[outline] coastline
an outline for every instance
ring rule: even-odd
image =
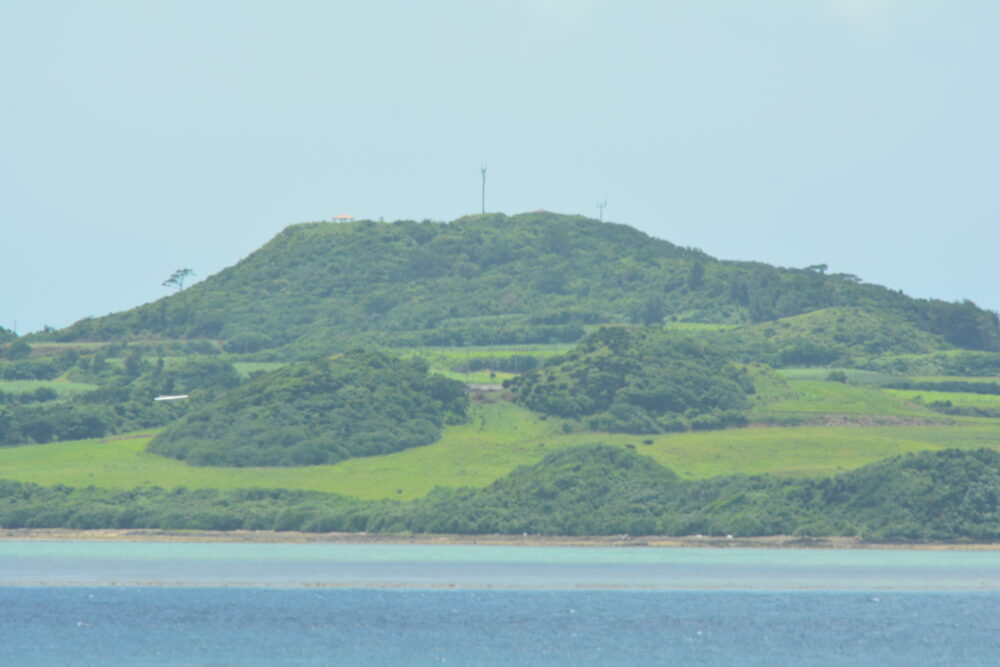
[[[524,547],[604,547],[703,548],[725,549],[731,548],[940,550],[1000,551],[1000,542],[911,541],[875,542],[849,537],[816,537],[772,536],[739,538],[696,536],[675,537],[667,536],[583,536],[419,534],[351,533],[315,533],[263,531],[216,531],[137,529],[96,529],[90,530],[21,528],[0,530],[0,540],[127,542],[145,542],[252,543],[256,544],[279,543],[299,544],[314,543],[349,544],[457,545],[513,546]]]

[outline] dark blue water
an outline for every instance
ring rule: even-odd
[[[1000,657],[1000,592],[799,592],[439,590],[129,587],[12,587],[0,588],[0,664],[223,664],[454,665],[996,665]]]

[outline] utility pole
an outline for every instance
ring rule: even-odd
[[[603,202],[600,202],[596,205],[599,210],[599,220],[603,223],[603,214],[605,209],[607,205],[607,196],[605,195]]]
[[[484,160],[481,164],[482,183],[481,198],[481,212],[485,215],[485,193],[486,179],[487,165]]]

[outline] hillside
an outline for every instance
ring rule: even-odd
[[[740,361],[764,363],[776,367],[833,365],[864,368],[883,355],[926,354],[955,348],[940,336],[921,329],[914,323],[890,311],[872,310],[855,307],[833,307],[760,323],[749,324],[717,331],[705,331],[698,333],[701,342]]]
[[[573,341],[583,336],[581,325],[606,322],[698,321],[735,324],[767,321],[833,307],[852,307],[889,313],[955,347],[1000,350],[1000,333],[995,317],[971,304],[917,300],[883,287],[861,283],[854,276],[825,274],[825,267],[782,269],[759,263],[719,261],[697,250],[680,248],[626,226],[577,217],[538,212],[507,217],[503,215],[468,216],[448,224],[403,222],[308,223],[291,226],[244,260],[179,293],[122,313],[81,321],[64,330],[34,336],[33,340],[75,341],[153,338],[222,340],[227,351],[244,353],[270,349],[278,357],[293,358],[346,349],[362,337],[393,346],[455,345]]]

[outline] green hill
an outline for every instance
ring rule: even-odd
[[[636,433],[656,433],[694,428],[708,429],[746,421],[743,414],[750,406],[747,396],[755,391],[749,375],[722,355],[689,339],[650,328],[607,327],[589,336],[570,353],[550,360],[542,368],[515,378],[508,383],[518,402],[541,413],[570,418],[583,418],[589,430]]]
[[[327,464],[354,457],[377,455],[436,442],[446,422],[464,419],[467,399],[463,383],[430,374],[419,360],[400,360],[377,352],[355,351],[338,358],[294,364],[259,376],[170,425],[150,443],[149,451],[200,465],[243,466],[286,466]]]
[[[341,530],[431,530],[575,533],[831,534],[921,537],[997,537],[995,461],[988,453],[926,455],[839,474],[906,451],[997,446],[1000,331],[995,315],[972,304],[917,299],[815,266],[800,270],[717,260],[620,225],[540,212],[515,216],[470,216],[450,223],[414,222],[293,225],[243,261],[181,292],[131,310],[20,338],[0,332],[0,441],[0,464],[11,484],[0,483],[0,525]],[[154,401],[161,394],[190,394],[187,401]],[[597,440],[614,448],[577,448]],[[163,491],[182,483],[195,491]],[[271,490],[235,491],[254,484]],[[750,423],[752,428],[707,430]]]
[[[279,357],[300,357],[350,348],[361,337],[392,345],[454,345],[572,341],[582,337],[581,325],[605,322],[657,323],[668,320],[732,323],[762,322],[832,307],[853,307],[889,313],[956,346],[974,349],[1000,349],[1000,333],[995,317],[971,304],[916,300],[883,287],[861,283],[853,276],[825,274],[825,267],[782,269],[758,263],[718,261],[697,250],[680,248],[626,226],[542,212],[514,216],[494,215],[469,216],[448,224],[404,222],[313,223],[293,225],[239,263],[177,294],[122,313],[82,321],[62,331],[35,335],[37,340],[78,341],[135,338],[207,338],[224,341],[228,351],[241,353],[280,348]]]

